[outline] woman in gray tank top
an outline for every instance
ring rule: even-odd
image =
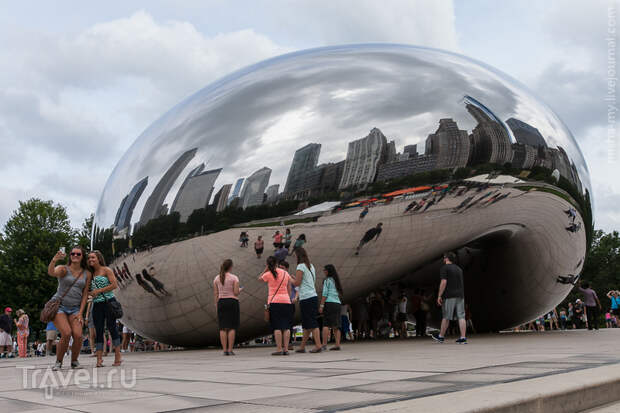
[[[57,358],[53,370],[59,370],[62,366],[63,357],[69,345],[70,337],[74,337],[71,349],[71,368],[79,368],[78,358],[82,344],[82,332],[84,324],[83,316],[92,274],[87,270],[86,255],[84,250],[80,247],[73,247],[70,253],[68,265],[55,265],[58,260],[65,258],[66,254],[60,251],[52,259],[48,267],[48,275],[58,278],[58,288],[54,297],[59,299],[63,296],[57,313],[53,321],[61,336],[56,352]]]

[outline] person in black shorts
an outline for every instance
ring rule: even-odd
[[[382,222],[378,223],[376,227],[369,229],[364,235],[356,249],[355,255],[359,255],[359,252],[362,247],[367,243],[374,239],[377,241],[382,231]]]

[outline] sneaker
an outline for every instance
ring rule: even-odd
[[[432,334],[431,336],[436,342],[440,343],[444,343],[444,337],[439,336],[439,334]]]
[[[76,361],[72,361],[71,364],[71,368],[74,369],[81,369],[81,366],[77,360]]]
[[[467,344],[467,338],[463,337],[460,338],[455,341],[458,344]]]
[[[61,369],[62,367],[62,362],[58,361],[57,360],[52,368],[53,371],[57,371]]]

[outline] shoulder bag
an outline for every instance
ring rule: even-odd
[[[63,294],[60,298],[53,298],[48,301],[41,312],[40,318],[40,322],[47,323],[53,320],[58,312],[61,303],[64,298],[71,289],[75,284],[79,278],[75,277],[74,281],[70,286]],[[83,272],[80,274],[83,275]]]
[[[119,319],[123,317],[123,312],[122,307],[119,301],[115,299],[110,299],[109,301],[106,297],[105,301],[108,308],[109,314],[113,319]]]
[[[269,301],[265,306],[264,314],[264,318],[265,322],[269,322],[270,320],[269,305],[270,307]],[[283,278],[279,285],[272,296],[270,301],[272,301],[280,288],[282,285],[282,284],[286,278],[287,277],[283,275],[282,278]]]

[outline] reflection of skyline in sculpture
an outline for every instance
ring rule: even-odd
[[[270,168],[264,167],[255,172],[247,178],[240,196],[241,200],[240,207],[244,209],[248,207],[261,205],[263,203],[265,190],[269,183],[270,176],[272,171]]]
[[[297,193],[299,190],[307,185],[304,181],[308,174],[310,172],[315,169],[318,163],[321,148],[320,144],[310,143],[296,150],[288,174],[284,190],[285,193]]]
[[[507,128],[497,120],[490,110],[471,97],[465,96],[466,110],[476,119],[478,123],[470,135],[471,141],[471,153],[469,163],[494,163],[502,165],[512,162],[513,154],[510,139]]]
[[[194,94],[148,128],[122,158],[105,186],[95,219],[95,242],[113,262],[126,253],[142,267],[155,263],[159,277],[174,295],[162,301],[133,283],[119,292],[118,298],[126,310],[125,323],[139,333],[159,341],[185,345],[214,344],[218,333],[212,286],[204,281],[205,271],[215,274],[224,259],[232,259],[245,291],[240,301],[241,327],[238,332],[241,341],[268,333],[261,316],[267,293],[265,285],[255,279],[265,265],[251,249],[239,248],[239,232],[246,232],[252,241],[290,227],[294,239],[303,233],[307,236],[306,249],[317,268],[331,262],[340,273],[347,304],[373,290],[406,280],[409,287],[437,291],[439,257],[447,250],[459,250],[466,259],[474,258],[466,273],[466,291],[474,325],[483,329],[502,329],[544,312],[565,298],[569,288],[554,281],[561,274],[577,274],[583,264],[592,219],[587,168],[570,132],[551,110],[517,83],[485,66],[451,53],[391,45],[371,45],[320,49],[274,58],[234,74]],[[109,235],[119,203],[137,181],[148,175],[153,188],[185,149],[198,148],[198,156],[208,153],[208,169],[224,167],[214,186],[221,196],[185,224],[178,225],[179,214],[164,215],[137,229],[128,240]],[[473,136],[478,123],[505,123],[511,117],[536,128],[553,150],[546,151],[518,140],[511,141],[512,163],[494,164],[507,158],[498,148],[505,136],[479,127],[476,134],[489,145],[478,161],[469,155],[476,149]],[[382,148],[361,161],[356,183],[341,190],[346,165],[351,172],[354,158],[347,156],[351,141],[364,139],[375,126],[375,135],[383,135]],[[320,156],[306,172],[295,193],[283,191],[297,150],[311,143],[321,145]],[[383,221],[385,232],[356,258],[353,251],[365,231]],[[553,169],[536,167],[537,163],[583,179],[584,197],[562,175],[555,184],[550,178]],[[487,117],[477,123],[463,103],[464,93],[474,98]],[[572,205],[578,210],[579,231],[568,232],[563,211]],[[168,192],[177,192],[189,170],[200,164],[189,162]],[[296,215],[298,209],[318,206],[329,202],[330,211]],[[368,214],[360,225],[358,204],[371,204]],[[233,209],[215,211],[227,192]],[[415,201],[424,206],[404,214],[405,207]],[[171,205],[175,194],[169,193],[163,201]],[[431,137],[428,148],[422,148],[430,133]],[[185,269],[179,277],[179,262]]]
[[[198,148],[193,148],[183,153],[168,169],[162,177],[145,203],[139,222],[140,225],[144,225],[150,220],[162,215],[164,201],[177,178],[181,174],[183,170],[192,159],[196,155]]]
[[[205,171],[203,173],[204,163],[201,166],[193,170],[188,176],[179,190],[171,209],[171,213],[178,212],[180,216],[180,222],[186,222],[194,210],[204,208],[207,206],[213,192],[215,182],[222,170],[222,168]]]
[[[377,172],[379,166],[387,161],[388,155],[388,143],[386,137],[379,129],[374,127],[366,137],[353,141],[348,143],[348,146],[342,178],[339,187],[344,188],[352,186],[362,186],[374,182]]]
[[[272,203],[276,201],[278,197],[279,191],[279,184],[274,184],[270,186],[269,186],[265,192],[266,198],[266,202],[268,203]]]
[[[200,173],[204,170],[205,165],[206,164],[202,163],[201,164],[194,168],[190,170],[183,182],[178,190],[174,200],[172,204],[171,211],[175,211],[179,198],[184,191],[185,187],[187,184],[190,178]]]
[[[234,199],[239,197],[242,187],[245,178],[239,178],[236,182],[232,194],[228,200],[227,202],[228,206]]]
[[[146,177],[134,185],[128,195],[124,197],[119,208],[114,224],[117,232],[119,232],[130,227],[132,215],[138,201],[148,183],[148,177]]]
[[[434,134],[429,134],[426,140],[425,154],[437,156],[436,168],[441,169],[464,167],[468,164],[470,148],[470,143],[467,131],[459,129],[457,123],[451,118],[439,119],[439,126],[437,130]]]
[[[544,138],[540,133],[538,129],[518,119],[514,118],[510,118],[505,122],[510,127],[517,142],[535,147],[539,147],[548,148]]]
[[[225,209],[227,205],[228,199],[229,194],[233,184],[225,184],[219,190],[214,197],[213,204],[217,213]]]

